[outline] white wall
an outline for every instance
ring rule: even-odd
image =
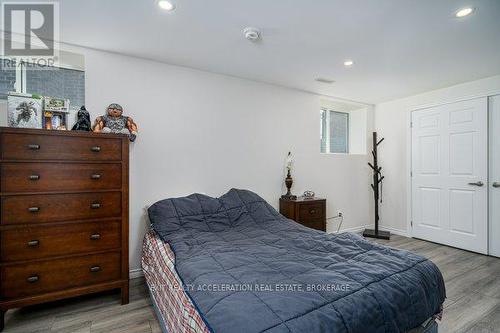
[[[367,108],[360,109],[349,111],[349,154],[367,154],[367,138],[370,137],[367,132],[367,116],[368,112],[369,112]],[[373,112],[373,109],[370,109],[370,112]]]
[[[334,215],[339,208],[343,211],[345,219],[343,228],[356,228],[371,222],[371,194],[366,155],[320,155],[319,150],[319,96],[260,83],[88,49],[68,48],[72,51],[83,53],[86,58],[86,105],[93,118],[102,114],[109,103],[118,102],[124,107],[126,115],[133,117],[139,127],[139,137],[131,146],[130,170],[130,269],[140,268],[141,243],[146,227],[144,208],[160,199],[199,192],[218,197],[232,187],[252,189],[276,207],[280,196],[284,191],[284,160],[289,149],[295,153],[294,185],[293,192],[297,194],[307,189],[327,198],[329,216]],[[332,221],[328,228],[335,231],[336,222]],[[2,118],[3,125],[6,119],[4,106]]]
[[[383,172],[386,177],[384,181],[384,201],[381,205],[381,225],[389,229],[394,229],[403,233],[407,233],[407,212],[409,193],[408,176],[409,152],[409,112],[417,107],[450,102],[471,97],[475,97],[496,94],[500,93],[500,75],[491,77],[425,93],[405,98],[379,104],[375,106],[375,128],[381,137],[386,139],[379,149],[380,164],[383,168]]]

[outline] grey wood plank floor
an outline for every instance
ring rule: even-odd
[[[445,279],[448,297],[446,301],[443,320],[440,324],[440,333],[487,333],[500,332],[500,259],[481,255],[420,240],[393,235],[390,241],[377,240],[377,242],[398,248],[409,250],[431,259],[441,270]],[[58,332],[95,333],[99,332],[114,333],[122,332],[131,333],[161,333],[143,278],[131,281],[129,305],[121,306],[119,294],[114,292],[88,296],[7,311],[6,318],[5,333],[17,332],[22,333]]]

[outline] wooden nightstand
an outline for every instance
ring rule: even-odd
[[[326,231],[326,199],[317,198],[307,199],[300,197],[295,200],[290,200],[280,199],[280,213],[286,217],[295,221],[307,227],[323,231]]]

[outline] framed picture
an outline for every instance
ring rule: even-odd
[[[49,97],[44,97],[44,104],[43,108],[44,112],[43,123],[43,128],[50,130],[68,130],[69,99],[64,99]]]
[[[68,99],[64,99],[49,97],[44,97],[44,110],[47,111],[58,111],[65,112],[69,111],[69,101]]]
[[[67,130],[68,128],[68,112],[54,111],[44,111],[43,128],[50,130]]]
[[[43,125],[42,115],[43,111],[43,102],[41,98],[36,98],[31,95],[8,95],[8,127],[29,128],[36,128],[41,129]]]

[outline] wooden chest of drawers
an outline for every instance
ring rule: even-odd
[[[295,200],[290,200],[280,199],[280,213],[286,217],[295,221],[307,227],[323,231],[326,231],[326,199],[315,198],[311,199],[307,199],[300,197]]]
[[[120,135],[98,134],[83,132],[69,132],[5,128],[0,128],[0,293],[1,329],[5,312],[9,309],[49,301],[112,289],[121,289],[122,305],[128,302],[128,137]]]

